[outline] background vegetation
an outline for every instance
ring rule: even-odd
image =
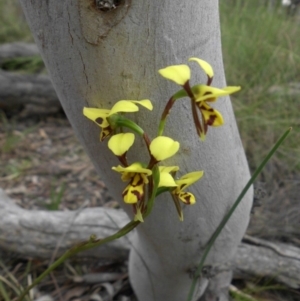
[[[289,140],[281,147],[274,160],[287,170],[292,171],[300,168],[300,137],[299,126],[300,120],[299,116],[300,104],[299,98],[300,92],[300,55],[299,20],[287,16],[286,11],[282,8],[271,10],[264,5],[257,5],[267,1],[257,0],[249,1],[220,1],[221,11],[221,23],[224,63],[227,80],[229,84],[242,86],[242,91],[232,96],[232,100],[245,149],[251,166],[254,167],[281,133],[288,127],[292,126],[294,130]]]

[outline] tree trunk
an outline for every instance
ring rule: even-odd
[[[162,1],[158,0],[124,0],[116,9],[109,11],[98,10],[92,0],[59,1],[55,0],[21,0],[24,11],[61,103],[77,135],[114,197],[120,200],[124,185],[111,167],[118,164],[105,144],[99,142],[99,129],[82,115],[83,106],[109,108],[119,99],[152,99],[155,111],[150,114],[144,110],[138,113],[136,119],[147,130],[150,137],[154,139],[160,114],[167,100],[179,88],[159,77],[157,70],[169,65],[185,63],[189,56],[201,57],[212,64],[216,74],[213,85],[220,87],[225,86],[221,51],[218,0],[191,1],[169,0]],[[200,142],[194,130],[189,103],[179,102],[172,111],[165,134],[181,142],[181,152],[166,163],[179,165],[182,173],[198,170],[205,170],[205,178],[190,189],[197,197],[197,205],[184,208],[185,222],[179,222],[171,198],[165,194],[156,201],[153,211],[146,221],[137,229],[130,258],[130,280],[139,300],[146,301],[185,300],[191,283],[190,273],[200,260],[205,244],[249,178],[249,172],[229,99],[222,99],[217,105],[227,124],[219,129],[210,129],[206,143]],[[207,265],[226,263],[232,258],[248,224],[252,196],[250,192],[241,204],[219,238],[207,261]],[[138,142],[130,156],[131,162],[146,160]],[[198,283],[199,287],[195,301],[203,292],[208,282],[203,276]],[[204,82],[205,78],[196,68],[193,72],[193,83]],[[124,209],[132,216],[131,207],[123,205]]]

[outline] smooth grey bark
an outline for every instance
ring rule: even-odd
[[[211,63],[216,73],[214,85],[218,87],[225,86],[220,39],[220,30],[217,0],[192,1],[170,0],[130,0],[124,1],[117,9],[105,12],[97,10],[92,0],[71,0],[67,1],[49,0],[20,0],[27,19],[63,107],[77,135],[114,197],[120,200],[125,185],[111,167],[118,164],[104,143],[99,142],[99,129],[82,115],[83,106],[110,108],[119,99],[151,99],[154,104],[154,111],[150,113],[143,109],[133,117],[154,138],[160,114],[168,98],[178,90],[177,86],[159,77],[156,70],[169,65],[185,63],[190,56],[200,57]],[[181,149],[178,155],[164,163],[180,165],[182,175],[193,170],[205,170],[205,178],[191,188],[197,199],[197,205],[184,207],[185,221],[180,223],[170,196],[164,195],[157,200],[151,216],[137,229],[130,258],[130,279],[139,301],[185,300],[191,283],[190,273],[199,261],[205,245],[218,224],[249,178],[248,168],[229,98],[224,98],[215,105],[223,114],[226,124],[220,129],[210,129],[205,143],[200,142],[194,131],[189,101],[180,101],[172,111],[165,134],[181,142]],[[232,258],[248,224],[252,195],[250,191],[222,233],[207,260],[208,265],[225,263]],[[130,162],[146,160],[146,151],[141,153],[142,143],[138,138],[134,148],[129,155]],[[206,77],[193,65],[193,83],[204,82]],[[196,300],[206,288],[208,280],[203,277],[199,280]],[[132,217],[131,207],[123,205],[126,212]]]

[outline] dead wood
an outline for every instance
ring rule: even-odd
[[[6,251],[12,252],[21,257],[28,258],[30,257],[48,259],[56,255],[56,257],[60,255],[72,246],[88,239],[93,234],[99,238],[108,236],[116,232],[128,222],[128,218],[124,213],[113,209],[103,208],[87,208],[74,211],[56,211],[26,210],[19,207],[10,199],[4,193],[0,188],[0,248]],[[129,242],[127,238],[123,238],[107,245],[80,254],[84,256],[88,255],[97,258],[116,260],[123,260],[127,257],[129,249]]]
[[[6,60],[15,58],[20,57],[31,57],[39,55],[38,47],[35,44],[31,43],[17,42],[15,43],[9,43],[0,45],[0,64],[4,61]]]
[[[44,259],[59,255],[75,244],[87,239],[94,233],[98,238],[105,237],[114,233],[128,222],[128,217],[123,211],[106,208],[86,208],[75,211],[48,211],[26,210],[19,207],[0,190],[0,248],[5,251],[13,252],[19,256],[26,258],[31,257]],[[293,288],[300,288],[300,249],[287,244],[270,242],[249,236],[245,236],[232,263],[234,278],[253,279],[267,277]],[[99,259],[122,260],[127,258],[130,247],[129,238],[122,238],[114,242],[82,254],[80,256],[91,256]]]
[[[29,104],[45,107],[60,107],[60,104],[58,98],[50,80],[47,75],[27,75],[14,73],[10,72],[0,71],[0,108],[5,109],[12,109]]]

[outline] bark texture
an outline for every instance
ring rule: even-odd
[[[54,211],[56,212],[46,211],[26,210],[19,207],[3,193],[0,188],[0,209],[1,213],[0,226],[0,248],[7,251],[16,253],[18,256],[48,259],[54,256],[56,257],[61,255],[73,245],[86,240],[94,233],[99,237],[106,237],[116,232],[128,222],[128,218],[125,213],[119,213],[117,210],[100,208],[80,209],[76,211]],[[92,255],[98,258],[114,260],[123,260],[128,257],[129,247],[129,242],[126,237],[116,241],[111,244],[82,253],[82,256]]]
[[[124,188],[119,175],[110,169],[117,163],[104,143],[98,143],[99,129],[82,115],[83,106],[110,108],[119,99],[152,99],[155,110],[150,114],[142,109],[135,117],[151,138],[155,137],[159,116],[168,98],[178,90],[177,86],[159,77],[157,70],[169,65],[185,63],[190,56],[200,57],[211,63],[215,70],[214,86],[225,87],[220,40],[220,30],[217,0],[188,1],[174,0],[124,0],[116,9],[109,11],[98,10],[93,0],[56,1],[20,0],[21,4],[64,110],[81,142],[113,195],[120,196]],[[172,112],[164,134],[180,141],[181,149],[178,155],[164,164],[179,164],[182,174],[196,170],[205,170],[205,178],[191,189],[198,199],[196,206],[184,208],[185,222],[179,222],[171,199],[164,195],[157,200],[151,216],[136,232],[130,257],[130,279],[139,301],[185,300],[190,286],[190,272],[199,261],[207,241],[249,178],[249,172],[229,99],[222,99],[216,106],[223,114],[226,125],[218,129],[210,129],[206,143],[201,143],[194,130],[189,102],[184,101],[178,102]],[[250,191],[222,233],[208,259],[207,264],[228,262],[232,258],[247,227],[252,200]],[[130,153],[130,162],[148,160],[139,139]],[[205,77],[197,68],[193,68],[193,84],[206,81]],[[201,278],[195,301],[203,292],[209,280]],[[131,209],[128,205],[125,209],[131,216]]]
[[[87,240],[90,235],[94,234],[99,238],[108,236],[116,232],[130,220],[123,211],[105,208],[81,209],[74,211],[55,212],[49,211],[31,211],[20,208],[0,190],[0,210],[3,217],[0,221],[0,248],[6,252],[24,258],[30,258],[48,259],[54,256],[57,257],[75,244]],[[234,279],[256,280],[266,276],[291,288],[300,289],[300,249],[287,244],[271,242],[246,235],[238,248],[237,252],[229,266],[228,265],[211,267],[210,276],[215,274],[214,281],[218,281],[218,286],[222,287],[223,282],[232,267]],[[77,255],[84,257],[88,256],[101,260],[122,261],[127,260],[131,246],[130,240],[134,234],[130,232],[128,236],[106,245]],[[206,294],[211,297],[215,294],[214,290],[215,284],[208,288]],[[227,287],[223,285],[223,295],[227,293]]]

